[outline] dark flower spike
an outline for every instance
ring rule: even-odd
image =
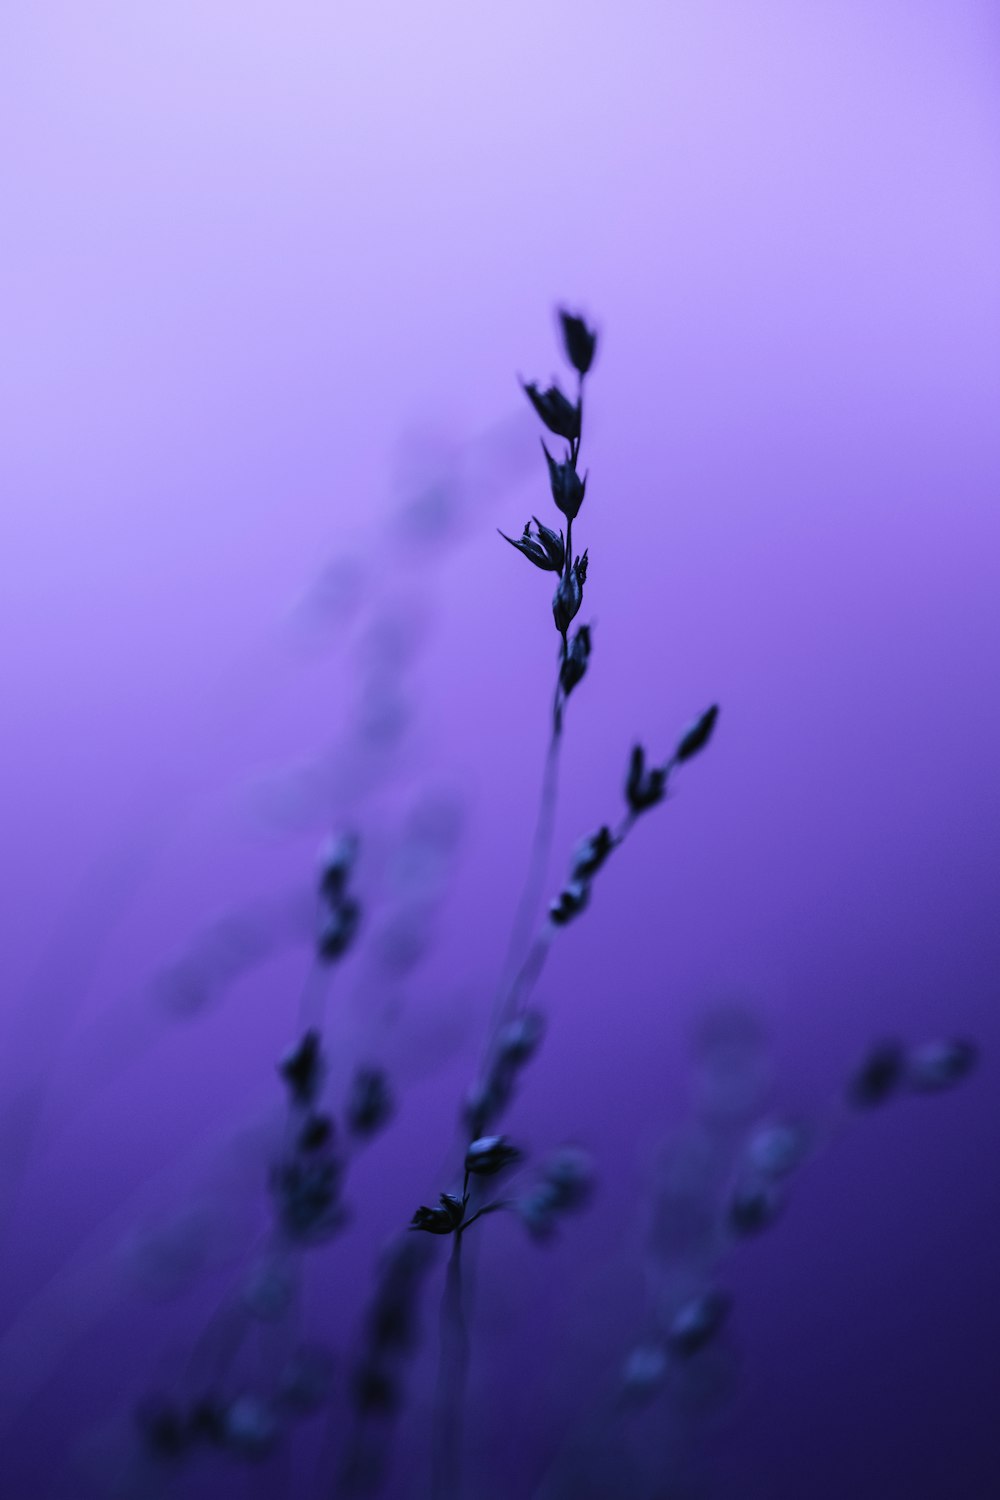
[[[572,865],[573,879],[588,880],[601,869],[615,847],[614,838],[609,827],[604,825],[594,834],[588,836],[578,844],[573,856]]]
[[[719,711],[718,705],[712,705],[687,730],[682,737],[675,752],[674,761],[679,764],[686,762],[706,746],[713,732]]]
[[[288,1051],[278,1064],[278,1070],[288,1087],[295,1104],[310,1105],[317,1095],[322,1081],[323,1067],[319,1032],[310,1029],[295,1046]]]
[[[589,901],[590,888],[588,884],[581,880],[575,880],[569,883],[552,902],[549,909],[549,916],[552,923],[557,926],[565,926],[585,909]]]
[[[495,1175],[522,1160],[523,1153],[503,1136],[484,1136],[473,1141],[468,1147],[465,1158],[465,1170],[469,1175],[484,1176]]]
[[[584,625],[579,628],[570,644],[560,669],[560,683],[564,694],[568,697],[585,675],[587,669],[592,648],[590,625]]]
[[[893,1040],[875,1045],[850,1082],[848,1093],[852,1103],[863,1108],[881,1105],[897,1092],[903,1081],[905,1070],[905,1055],[900,1045]]]
[[[633,814],[638,814],[658,804],[664,798],[666,783],[666,773],[663,768],[657,767],[646,770],[644,748],[637,744],[632,751],[626,785],[626,799]]]
[[[543,440],[542,445],[548,465],[551,489],[554,502],[559,510],[571,520],[577,516],[585,496],[586,474],[581,480],[569,456],[563,463],[559,463],[553,458]]]
[[[590,329],[581,317],[570,313],[564,309],[559,309],[559,315],[564,345],[569,362],[580,375],[584,376],[589,372],[595,355],[597,340],[596,332]]]
[[[526,523],[524,530],[520,538],[515,539],[498,529],[500,535],[519,551],[538,568],[545,571],[561,571],[555,568],[546,551],[530,533],[530,523]]]
[[[938,1092],[951,1088],[966,1078],[975,1066],[978,1056],[976,1047],[966,1040],[953,1039],[927,1044],[915,1050],[910,1059],[907,1072],[910,1087],[920,1092]]]
[[[534,382],[521,384],[537,414],[549,430],[569,441],[576,441],[580,434],[580,406],[570,402],[555,384],[543,391]]]
[[[455,1195],[443,1192],[440,1196],[440,1206],[435,1208],[421,1206],[416,1211],[410,1225],[411,1230],[419,1230],[441,1235],[453,1233],[462,1223],[465,1211],[465,1200]]]
[[[356,1135],[369,1136],[375,1133],[387,1123],[394,1111],[394,1100],[385,1075],[381,1069],[370,1067],[362,1067],[355,1073],[346,1109],[348,1128]]]

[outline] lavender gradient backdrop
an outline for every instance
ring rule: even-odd
[[[433,1190],[500,962],[537,798],[554,656],[548,586],[497,538],[546,502],[535,428],[514,383],[558,368],[551,308],[562,299],[594,315],[603,336],[588,406],[588,613],[596,620],[593,670],[570,708],[553,882],[577,836],[615,812],[632,739],[665,753],[695,711],[722,703],[717,740],[611,870],[543,980],[552,1032],[518,1106],[518,1135],[534,1143],[572,1137],[593,1147],[603,1176],[598,1203],[554,1252],[539,1256],[504,1223],[483,1247],[480,1278],[516,1265],[519,1282],[486,1299],[473,1377],[472,1447],[495,1472],[485,1496],[516,1495],[547,1444],[531,1422],[566,1368],[592,1351],[596,1379],[637,1311],[643,1196],[656,1143],[685,1115],[691,1024],[713,996],[746,994],[771,1034],[781,1099],[802,1110],[831,1097],[873,1038],[974,1035],[985,1057],[968,1090],[863,1122],[807,1171],[784,1223],[732,1263],[741,1394],[708,1446],[713,1496],[986,1500],[1000,1492],[995,1436],[1000,1115],[995,1102],[1000,618],[1000,38],[995,5],[965,0],[458,5],[221,3],[41,5],[8,0],[0,15],[4,440],[0,448],[4,1100],[0,1418],[0,1494],[41,1495],[78,1435],[133,1398],[178,1330],[170,1306],[137,1309],[90,1265],[145,1200],[180,1202],[211,1142],[274,1103],[274,1060],[293,1034],[304,956],[284,947],[196,1023],[153,1024],[148,979],[218,913],[297,892],[328,821],[346,807],[364,835],[371,884],[413,789],[445,785],[467,810],[459,868],[389,1061],[403,1089],[398,1128],[375,1146],[351,1183],[358,1231],[332,1246],[316,1295],[341,1335],[370,1281],[370,1249]],[[306,774],[349,722],[364,650],[405,652],[406,739],[386,786],[360,794],[351,765]],[[362,956],[339,985],[343,1046],[371,1046],[395,990],[368,1004]],[[64,1359],[61,1314],[43,1311],[66,1266],[77,1266],[91,1318]],[[359,648],[368,612],[402,637]]]

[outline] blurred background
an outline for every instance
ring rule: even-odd
[[[379,1243],[433,1197],[488,1016],[535,819],[555,661],[550,582],[500,541],[534,513],[555,524],[534,418],[516,384],[561,371],[554,308],[579,308],[600,330],[583,435],[589,489],[574,535],[591,553],[583,616],[595,622],[592,668],[570,704],[550,884],[555,891],[576,839],[619,814],[628,751],[638,738],[660,757],[710,701],[723,706],[715,740],[602,876],[588,915],[561,938],[537,992],[550,1027],[508,1125],[533,1150],[572,1140],[593,1151],[600,1185],[589,1210],[541,1250],[501,1216],[483,1227],[469,1397],[470,1495],[534,1496],[642,1328],[650,1210],[664,1147],[691,1118],[700,1017],[738,1002],[759,1026],[762,1106],[813,1119],[827,1148],[806,1165],[782,1222],[726,1259],[734,1388],[694,1437],[690,1473],[651,1495],[988,1499],[1000,1492],[995,1436],[1000,1115],[996,1104],[1000,553],[1000,32],[988,0],[695,0],[509,4],[6,3],[0,16],[3,330],[0,472],[3,964],[0,1063],[0,1490],[12,1496],[92,1493],[134,1402],[184,1360],[266,1195],[267,1132],[280,1117],[275,1061],[297,1034],[319,844],[343,826],[359,833],[363,940],[332,982],[327,1011],[334,1081],[365,1060],[384,1064],[398,1096],[395,1124],[351,1170],[351,1230],[317,1253],[309,1315],[341,1354],[353,1338]],[[844,1082],[875,1040],[976,1039],[982,1063],[964,1089],[843,1123]],[[392,1494],[422,1495],[422,1393],[433,1383],[433,1339],[417,1361]],[[236,1466],[225,1493],[284,1493],[270,1469]]]

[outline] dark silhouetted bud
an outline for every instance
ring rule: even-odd
[[[589,901],[590,889],[586,881],[574,880],[567,885],[551,903],[549,909],[550,922],[558,926],[564,926],[585,909]]]
[[[711,1342],[722,1328],[731,1307],[731,1300],[728,1295],[720,1291],[712,1290],[690,1299],[678,1309],[671,1322],[668,1334],[669,1346],[675,1354],[685,1357],[695,1354]]]
[[[537,414],[549,430],[569,441],[575,441],[580,435],[580,413],[578,405],[570,402],[555,384],[542,392],[535,383],[526,383],[523,388]]]
[[[674,759],[679,764],[686,762],[706,746],[713,732],[719,712],[718,705],[712,705],[684,733],[675,752]]]
[[[621,1377],[623,1395],[632,1401],[640,1402],[648,1399],[656,1393],[662,1385],[668,1372],[668,1360],[664,1349],[657,1343],[647,1343],[634,1348],[625,1361]]]
[[[478,1081],[469,1088],[463,1104],[462,1119],[471,1139],[484,1134],[490,1122],[498,1116],[509,1101],[511,1090],[511,1079],[502,1071],[496,1071],[487,1079]]]
[[[544,1035],[545,1029],[544,1017],[539,1011],[528,1010],[513,1019],[502,1028],[497,1039],[497,1056],[502,1063],[512,1067],[521,1067],[534,1055]]]
[[[306,1153],[323,1150],[332,1144],[334,1133],[334,1123],[331,1117],[325,1114],[310,1114],[298,1135],[298,1149]]]
[[[908,1063],[908,1080],[911,1087],[919,1092],[938,1092],[953,1087],[966,1078],[975,1066],[978,1055],[976,1047],[970,1042],[958,1038],[924,1045],[914,1051]]]
[[[905,1055],[900,1045],[893,1041],[876,1044],[850,1082],[848,1091],[850,1100],[858,1107],[872,1107],[886,1102],[899,1088],[903,1080],[905,1068]]]
[[[152,1398],[141,1405],[136,1413],[136,1421],[143,1444],[151,1455],[160,1460],[171,1460],[179,1458],[186,1449],[189,1437],[189,1429],[180,1411],[174,1404],[159,1398]]]
[[[556,507],[571,520],[576,517],[585,498],[586,476],[581,479],[569,457],[561,464],[555,460],[543,441],[542,445],[548,465],[552,495]]]
[[[465,1171],[471,1175],[484,1176],[495,1175],[518,1162],[522,1159],[522,1152],[514,1146],[503,1136],[483,1136],[473,1141],[468,1147],[465,1158]]]
[[[596,332],[589,328],[581,317],[570,313],[564,309],[560,309],[559,314],[565,350],[570,363],[581,376],[585,376],[590,369],[595,355],[597,340]]]
[[[626,798],[631,811],[636,814],[648,809],[660,802],[665,795],[666,773],[662,767],[653,767],[646,771],[644,747],[637,745],[632,750],[626,786]]]
[[[328,1238],[346,1223],[346,1213],[339,1199],[343,1170],[341,1163],[331,1156],[317,1154],[304,1159],[297,1159],[281,1164],[272,1171],[271,1188],[276,1200],[279,1220],[289,1238],[307,1243],[319,1242]]]
[[[205,1396],[195,1402],[191,1407],[188,1422],[190,1434],[195,1441],[217,1444],[223,1440],[225,1431],[225,1408],[219,1400],[211,1396]]]
[[[297,1044],[283,1057],[278,1066],[279,1072],[286,1083],[294,1102],[300,1105],[310,1105],[315,1099],[322,1083],[323,1067],[320,1036],[316,1030],[308,1030]]]
[[[592,647],[590,629],[590,625],[582,625],[577,631],[569,645],[560,670],[560,683],[564,694],[568,697],[574,688],[583,678],[586,672]]]
[[[545,551],[555,571],[561,572],[565,565],[565,543],[562,531],[556,531],[540,522],[537,517],[533,517],[537,530],[539,542]]]
[[[391,1117],[394,1110],[394,1101],[384,1072],[377,1068],[367,1067],[358,1069],[354,1076],[346,1109],[348,1128],[357,1135],[366,1136],[372,1135],[384,1126]]]
[[[767,1228],[776,1220],[783,1206],[783,1198],[774,1183],[761,1182],[743,1184],[735,1191],[729,1205],[729,1223],[735,1233],[745,1236],[756,1234]]]
[[[590,1155],[579,1147],[566,1146],[554,1153],[543,1168],[543,1180],[555,1195],[555,1206],[560,1211],[567,1211],[583,1206],[589,1197],[594,1183],[594,1168]]]
[[[553,599],[553,615],[557,629],[562,635],[566,634],[582,603],[583,587],[587,573],[587,552],[581,558],[577,558],[571,568],[567,568],[560,580],[559,586]]]
[[[400,1394],[397,1381],[390,1370],[371,1361],[367,1361],[356,1369],[352,1382],[353,1397],[356,1406],[361,1412],[389,1414],[399,1405]]]
[[[589,879],[601,869],[615,846],[610,828],[604,824],[596,833],[585,838],[577,846],[573,856],[572,872],[574,879]]]
[[[540,532],[537,537],[532,535],[530,522],[525,524],[522,537],[515,539],[500,531],[500,535],[530,560],[535,566],[544,571],[555,571],[561,574],[564,564],[564,546],[560,536],[545,529],[559,543],[558,556],[553,548],[544,544]]]
[[[343,897],[329,912],[321,925],[318,943],[318,954],[321,960],[328,963],[337,961],[349,948],[356,934],[360,918],[360,907],[354,899]]]
[[[435,1208],[422,1206],[416,1210],[409,1228],[442,1235],[453,1233],[461,1224],[465,1211],[465,1203],[461,1197],[443,1192],[440,1196],[440,1206]]]
[[[801,1164],[809,1148],[810,1142],[810,1132],[804,1125],[791,1122],[778,1122],[760,1127],[751,1138],[746,1148],[746,1161],[752,1172],[765,1179],[777,1179],[786,1176]]]
[[[554,1234],[558,1221],[557,1193],[548,1184],[542,1183],[517,1202],[516,1211],[532,1237],[540,1241],[548,1239]]]
[[[357,856],[358,840],[353,834],[343,834],[332,839],[323,852],[320,859],[320,890],[329,902],[336,903],[344,893],[348,878],[353,868]]]
[[[270,1407],[257,1397],[247,1394],[236,1399],[227,1407],[224,1416],[223,1439],[227,1446],[242,1457],[250,1459],[260,1459],[270,1452],[278,1436],[278,1426]]]

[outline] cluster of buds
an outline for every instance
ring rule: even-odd
[[[357,856],[357,841],[352,835],[342,835],[331,842],[321,857],[319,877],[319,888],[322,905],[322,913],[317,941],[317,955],[323,964],[331,964],[337,961],[347,952],[355,937],[360,919],[360,906],[348,889],[349,881]]]
[[[521,383],[531,405],[549,432],[569,444],[563,456],[557,458],[542,441],[553,502],[566,521],[566,536],[532,517],[519,539],[500,533],[538,569],[559,575],[552,606],[555,625],[562,642],[559,691],[566,699],[586,674],[592,647],[590,625],[581,626],[570,640],[569,631],[581,607],[589,555],[573,556],[572,529],[585,497],[587,476],[579,473],[584,381],[593,363],[597,342],[596,333],[577,315],[562,309],[559,313],[563,350],[578,379],[577,401],[571,401],[555,382],[544,390],[534,383]]]
[[[345,1167],[335,1148],[336,1132],[333,1117],[316,1109],[325,1069],[319,1034],[311,1029],[280,1063],[278,1068],[288,1087],[294,1112],[303,1115],[289,1152],[271,1171],[271,1187],[281,1228],[290,1240],[307,1244],[325,1239],[342,1226],[347,1214],[339,1198]]]
[[[462,1195],[441,1193],[438,1207],[422,1206],[416,1210],[409,1228],[439,1235],[448,1235],[462,1232],[484,1214],[506,1206],[500,1202],[492,1203],[468,1216],[470,1197],[468,1186],[470,1178],[493,1178],[523,1160],[523,1152],[505,1137],[497,1135],[480,1137],[471,1141],[467,1149],[464,1162],[465,1186]]]
[[[207,1397],[182,1405],[159,1397],[146,1402],[136,1412],[136,1422],[143,1447],[150,1457],[159,1462],[175,1463],[207,1448],[225,1450],[242,1459],[261,1459],[271,1452],[279,1435],[279,1423],[270,1403],[252,1394],[244,1394],[228,1401]]]
[[[849,1082],[848,1095],[850,1102],[861,1109],[877,1106],[904,1092],[935,1093],[954,1087],[964,1080],[974,1068],[978,1055],[976,1047],[967,1040],[955,1038],[925,1044],[910,1050],[897,1041],[885,1041],[874,1045]]]

